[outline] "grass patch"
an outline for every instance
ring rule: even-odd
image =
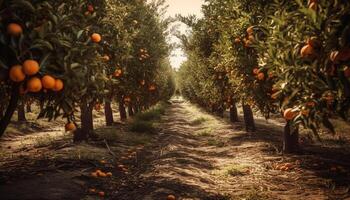
[[[155,132],[155,127],[154,127],[152,122],[148,121],[138,120],[140,119],[136,119],[130,124],[129,125],[129,130],[133,132],[144,133],[144,132],[153,133]]]
[[[211,138],[207,140],[209,141],[206,143],[210,146],[223,147],[225,146],[225,143],[216,139]]]
[[[200,130],[196,132],[197,137],[198,136],[205,137],[213,136],[212,135],[213,130],[210,128],[205,128],[207,129]]]
[[[248,173],[249,171],[249,167],[245,165],[237,164],[232,164],[227,166],[226,166],[221,169],[214,172],[215,175],[228,177],[233,176],[242,176]]]
[[[207,121],[208,119],[204,117],[199,117],[191,121],[191,125],[195,126],[198,125],[199,125]]]
[[[133,132],[144,133],[154,133],[156,130],[155,126],[155,122],[160,120],[163,114],[164,116],[167,105],[165,102],[161,102],[156,105],[150,109],[142,113],[137,114],[133,120],[129,125],[129,130]]]

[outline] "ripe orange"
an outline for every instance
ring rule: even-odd
[[[260,73],[259,72],[257,76],[258,80],[264,80],[265,78],[265,74],[261,72]]]
[[[22,70],[22,66],[20,65],[16,65],[12,67],[11,68],[9,72],[9,76],[12,81],[16,82],[20,82],[24,80],[25,79],[25,75]]]
[[[141,80],[140,83],[142,86],[145,85],[145,80]]]
[[[93,5],[88,5],[87,9],[90,13],[94,12],[94,8]]]
[[[64,84],[62,80],[58,79],[55,80],[55,85],[52,90],[56,92],[60,91],[64,88]]]
[[[168,195],[167,198],[167,200],[176,200],[176,197],[173,195]]]
[[[350,67],[346,66],[348,67],[345,67],[344,71],[344,75],[346,78],[350,78]]]
[[[255,40],[255,37],[253,35],[249,35],[248,40],[252,42],[256,41]]]
[[[111,178],[112,174],[111,172],[107,172],[106,174],[109,178],[110,176]]]
[[[236,45],[237,44],[241,42],[241,39],[240,38],[236,38],[235,41]]]
[[[310,37],[312,38],[308,38],[306,43],[309,45],[310,45],[315,48],[320,46],[320,42],[318,41],[317,37]]]
[[[53,79],[53,77],[49,75],[44,75],[46,76],[42,77],[41,81],[42,81],[43,88],[48,89],[53,89],[55,87],[56,81],[54,77]]]
[[[100,111],[101,109],[101,104],[95,104],[94,108],[96,111]]]
[[[253,74],[256,75],[259,73],[259,69],[258,68],[254,68],[253,70]]]
[[[315,53],[314,48],[310,45],[309,44],[305,45],[301,50],[300,53],[302,58],[310,57],[314,55]]]
[[[155,85],[151,85],[150,87],[149,85],[149,91],[155,91],[156,90],[156,86]]]
[[[103,60],[108,61],[110,60],[110,57],[108,55],[104,55],[103,58]]]
[[[104,197],[105,196],[105,192],[101,191],[99,193],[98,191],[98,195],[101,197]]]
[[[27,84],[27,88],[29,92],[35,92],[33,93],[39,92],[42,88],[42,84],[41,80],[37,77],[35,77],[31,78],[30,80],[28,80]]]
[[[306,103],[306,106],[313,107],[315,107],[316,103],[314,101],[310,101]]]
[[[251,26],[249,27],[248,27],[246,31],[248,34],[248,35],[252,35],[254,33],[254,29],[253,28],[255,27]]]
[[[91,36],[91,38],[92,42],[97,43],[99,43],[101,40],[101,35],[97,33],[93,33]]]
[[[23,29],[22,28],[19,24],[15,23],[10,23],[7,27],[7,33],[12,36],[17,37],[23,33]]]
[[[252,41],[250,40],[245,40],[245,47],[250,47],[250,46],[252,43]]]
[[[121,69],[117,69],[114,73],[113,75],[116,77],[120,77],[122,74],[122,70]]]
[[[74,123],[72,122],[70,122],[65,125],[65,130],[66,132],[71,131],[77,130],[76,129],[76,127]]]
[[[289,108],[285,110],[283,115],[284,117],[287,121],[291,120],[295,118],[297,114],[298,113],[294,112],[292,108]]]
[[[38,73],[40,69],[39,63],[37,61],[33,60],[26,60],[25,62],[24,60],[23,66],[23,70],[26,75],[31,76],[32,76]]]

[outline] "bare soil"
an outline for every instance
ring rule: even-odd
[[[168,194],[174,194],[178,200],[188,200],[271,199],[350,199],[350,152],[348,140],[339,141],[331,137],[321,143],[311,141],[307,135],[302,136],[303,150],[299,155],[283,155],[280,150],[281,146],[282,122],[257,119],[258,130],[254,133],[245,132],[243,123],[230,124],[227,120],[210,115],[193,105],[181,99],[173,99],[161,120],[157,125],[157,134],[146,134],[128,132],[127,125],[121,123],[111,127],[104,127],[103,112],[95,112],[96,132],[102,140],[72,145],[70,133],[63,133],[62,122],[56,122],[50,125],[39,120],[25,124],[12,125],[6,137],[0,141],[0,199],[27,200],[65,199],[69,200],[80,199],[150,200],[165,200]],[[107,172],[112,172],[113,177],[92,177],[91,173],[98,169]],[[105,192],[104,198],[97,195],[101,191]]]

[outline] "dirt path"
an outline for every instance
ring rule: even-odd
[[[166,199],[167,194],[173,194],[179,199],[187,200],[192,199],[214,200],[239,199],[345,199],[350,197],[349,190],[349,172],[344,169],[349,166],[337,166],[343,170],[330,172],[330,164],[317,159],[312,155],[305,155],[284,157],[276,152],[276,145],[280,144],[279,138],[280,126],[270,124],[274,129],[265,129],[266,122],[259,123],[259,132],[254,134],[247,134],[243,129],[242,124],[231,125],[222,119],[211,116],[201,111],[192,105],[181,100],[174,100],[172,105],[168,110],[161,123],[162,130],[158,142],[159,146],[153,149],[153,160],[145,167],[146,171],[142,173],[131,183],[115,192],[112,199],[124,200],[139,199],[147,200]],[[280,171],[278,166],[287,163],[290,169]]]
[[[61,125],[44,124],[40,121],[35,122],[29,131],[27,124],[22,125],[24,129],[15,124],[18,128],[11,130],[19,136],[4,138],[0,142],[0,199],[9,200],[74,200],[78,199],[95,200],[103,199],[124,200],[165,200],[169,194],[175,195],[178,200],[223,200],[298,199],[333,200],[350,199],[350,152],[348,143],[340,144],[317,145],[303,137],[304,152],[299,155],[282,155],[280,151],[281,147],[281,132],[283,123],[267,121],[257,118],[258,131],[254,133],[246,133],[242,123],[231,124],[226,119],[218,118],[206,113],[195,106],[179,98],[173,99],[157,126],[157,133],[131,133],[127,124],[105,127],[102,112],[96,112],[96,132],[102,140],[72,145],[72,136],[60,130]],[[113,173],[111,177],[94,177],[90,174],[97,170]],[[98,193],[89,190],[105,191],[104,197],[99,197]],[[109,149],[103,141],[108,141]]]

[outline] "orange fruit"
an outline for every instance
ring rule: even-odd
[[[117,71],[116,69],[113,75],[116,77],[120,77],[122,74],[122,70],[121,69],[117,69]]]
[[[108,55],[104,55],[103,58],[103,60],[108,61],[110,60],[110,57]]]
[[[110,176],[111,178],[112,174],[111,172],[107,172],[106,174],[109,178]]]
[[[58,79],[55,80],[55,85],[52,90],[57,92],[62,90],[64,88],[64,84],[62,80]]]
[[[149,91],[155,91],[156,90],[156,86],[155,85],[151,85],[150,87],[149,85]]]
[[[314,48],[310,45],[309,44],[305,45],[301,50],[300,53],[302,58],[310,57],[314,55],[315,53]]]
[[[283,115],[284,117],[287,121],[291,120],[295,118],[297,114],[298,113],[294,112],[292,108],[289,108],[285,110]]]
[[[98,43],[102,40],[101,35],[97,33],[93,33],[91,36],[91,38],[92,42],[97,43]]]
[[[101,191],[99,193],[98,191],[98,195],[101,197],[104,197],[105,196],[105,192]]]
[[[39,92],[42,88],[42,84],[41,80],[37,77],[35,77],[31,78],[30,80],[28,80],[27,84],[27,88],[29,92]]]
[[[259,72],[257,76],[258,80],[264,80],[265,76],[265,74],[261,72],[260,73]]]
[[[43,88],[48,89],[53,89],[55,87],[56,81],[54,77],[53,79],[53,77],[49,75],[44,75],[46,76],[42,77],[41,81],[42,81]]]
[[[258,68],[254,68],[253,70],[253,74],[256,75],[259,73],[259,69]]]
[[[173,195],[168,195],[167,198],[167,200],[176,200],[176,197]]]
[[[26,75],[30,76],[34,75],[38,73],[40,69],[39,63],[37,61],[33,60],[26,60],[25,62],[24,60],[23,67],[23,71]]]
[[[89,193],[96,193],[96,189],[92,188],[90,188],[89,191]]]
[[[347,66],[344,70],[344,75],[347,79],[348,78],[350,77],[350,67]]]
[[[140,83],[142,86],[145,85],[145,80],[141,80]]]
[[[315,48],[320,46],[320,42],[318,41],[317,37],[310,37],[312,38],[308,38],[306,43],[309,45],[310,45]]]
[[[17,37],[23,33],[23,29],[22,28],[19,24],[15,23],[10,23],[7,27],[7,33],[12,36]]]
[[[252,43],[252,41],[250,40],[245,40],[245,47],[250,47],[250,46]]]
[[[20,65],[16,65],[12,67],[11,68],[9,72],[9,76],[12,81],[17,82],[22,82],[25,78],[25,74],[23,73],[22,66]]]
[[[236,38],[235,41],[236,45],[237,44],[241,42],[241,39],[240,38]]]
[[[66,132],[71,131],[77,130],[76,129],[76,125],[72,122],[70,122],[65,125],[65,130]]]
[[[253,28],[255,27],[251,26],[249,27],[248,27],[246,31],[248,34],[248,35],[252,35],[254,33],[254,29]]]
[[[306,106],[313,107],[315,107],[316,103],[314,101],[310,101],[306,103]]]
[[[249,35],[248,40],[252,42],[254,42],[255,39],[253,35]]]
[[[88,5],[87,9],[90,13],[94,12],[94,8],[93,5]]]

